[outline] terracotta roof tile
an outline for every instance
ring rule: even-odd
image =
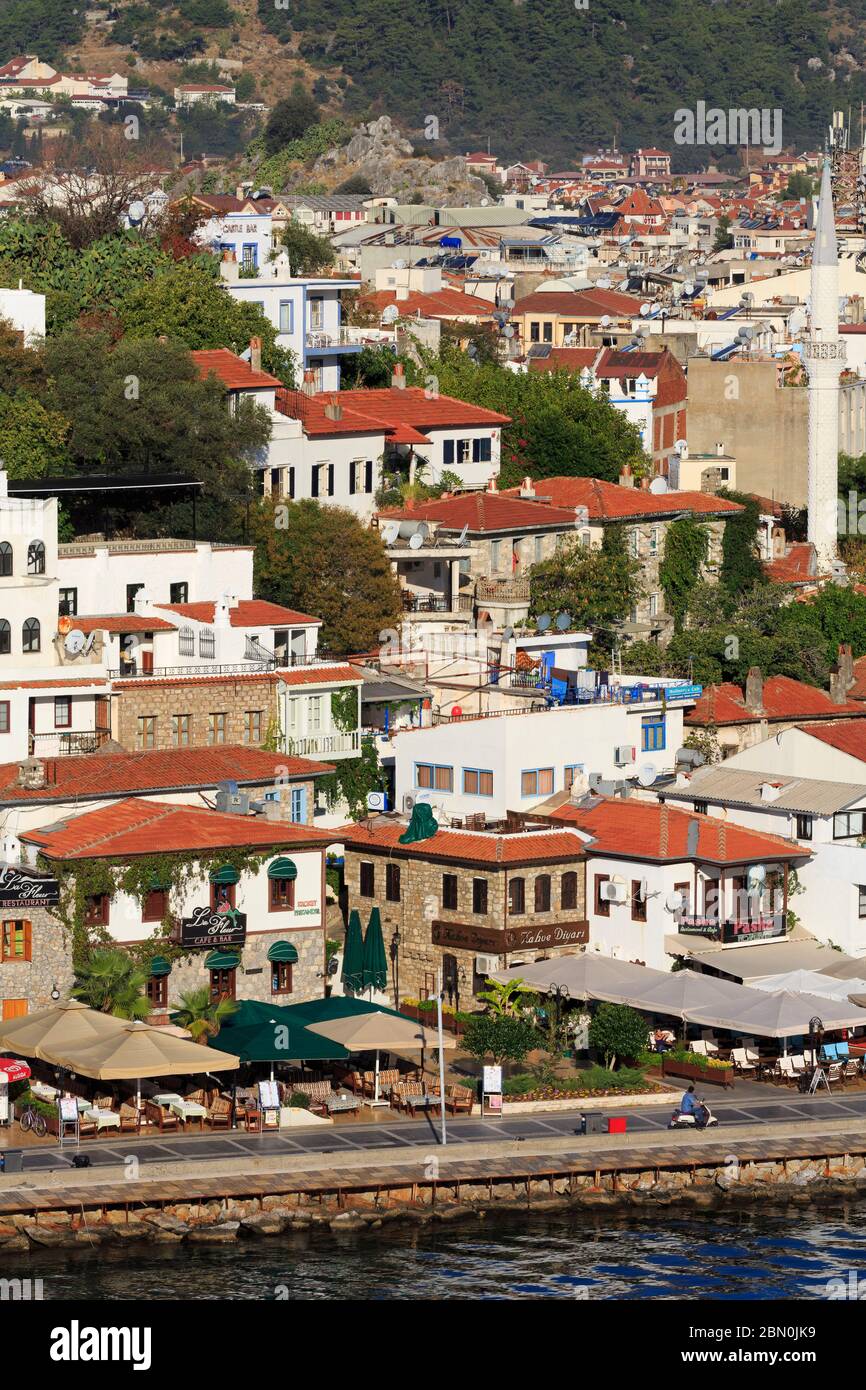
[[[573,825],[594,838],[587,852],[658,862],[692,860],[716,864],[738,864],[764,860],[807,857],[811,852],[793,841],[777,836],[755,832],[706,815],[696,815],[657,803],[603,798],[591,809],[567,802],[552,812],[549,819]],[[697,854],[688,855],[688,830],[691,823],[698,825]]]
[[[278,389],[284,384],[277,378],[262,371],[254,371],[250,365],[228,349],[196,350],[190,354],[202,378],[206,378],[213,372],[228,390],[245,390]]]
[[[167,853],[206,851],[225,848],[267,849],[273,847],[323,848],[334,839],[333,833],[294,823],[276,822],[138,798],[130,798],[76,817],[72,821],[22,833],[21,840],[39,846],[48,858],[70,860],[110,857],[120,858]]]
[[[685,717],[684,722],[692,725],[756,723],[762,720],[787,720],[803,718],[837,719],[846,713],[856,716],[863,716],[862,706],[852,700],[841,704],[835,703],[825,691],[785,676],[773,676],[764,681],[762,699],[763,713],[752,712],[746,707],[743,689],[731,682],[705,687],[702,695],[693,708]]]
[[[351,681],[362,685],[363,678],[356,668],[349,665],[335,666],[304,666],[277,670],[276,675],[282,683],[288,686],[301,686],[311,684],[326,684]]]
[[[277,394],[277,409],[282,413],[301,420],[306,434],[327,436],[351,433],[382,433],[389,436],[405,427],[421,432],[455,426],[499,427],[510,423],[510,417],[448,396],[430,396],[420,387],[348,390],[310,396],[298,391],[282,391]],[[325,410],[332,398],[341,407],[341,417],[335,421],[326,415]]]
[[[434,836],[415,845],[401,845],[398,838],[406,832],[405,822],[380,820],[368,823],[352,824],[332,833],[332,838],[340,840],[347,848],[360,852],[378,850],[389,853],[426,859],[509,865],[568,861],[582,857],[583,845],[579,836],[567,829],[539,829],[523,833],[501,834],[440,828]]]
[[[273,626],[284,624],[299,625],[321,625],[321,619],[292,610],[264,600],[241,600],[229,610],[230,627]],[[159,608],[176,613],[183,617],[206,623],[214,623],[216,604],[212,601],[176,604],[158,604]]]
[[[858,759],[866,762],[866,720],[851,720],[825,725],[807,725],[798,727],[803,732],[827,745]]]
[[[14,680],[0,682],[0,689],[4,690],[27,689],[51,689],[61,692],[68,688],[81,687],[108,686],[108,679],[101,677],[67,679],[59,669],[55,679],[37,680]]]
[[[581,507],[587,509],[590,520],[617,520],[631,517],[676,515],[682,513],[717,515],[737,514],[743,510],[741,504],[703,492],[674,491],[658,494],[640,488],[626,487],[597,479],[565,476],[539,479],[533,482],[537,501],[547,500],[554,507]]]
[[[362,304],[380,313],[390,305],[396,305],[401,315],[413,315],[420,314],[424,317],[441,319],[462,318],[491,319],[495,306],[486,300],[449,287],[433,292],[410,291],[407,297],[399,299],[395,291],[390,290],[378,291],[362,297]]]
[[[437,521],[443,529],[461,531],[467,525],[470,533],[545,528],[549,529],[574,527],[575,517],[573,509],[560,509],[533,501],[490,492],[480,492],[455,496],[418,504],[410,508],[390,510],[379,515],[411,519]]]
[[[76,616],[70,620],[73,628],[87,634],[96,631],[104,631],[122,633],[149,631],[175,631],[178,625],[162,618],[133,613],[120,614]]]
[[[185,748],[77,756],[46,760],[50,784],[40,790],[18,787],[18,762],[0,765],[0,800],[7,802],[44,802],[163,793],[170,791],[215,787],[219,781],[233,780],[242,785],[261,785],[273,783],[276,777],[307,778],[325,775],[334,770],[330,764],[244,746],[222,745],[206,748]]]
[[[793,543],[784,557],[764,563],[764,572],[772,582],[783,584],[803,584],[814,583],[817,573],[814,547],[810,542]]]
[[[639,315],[641,299],[615,291],[594,288],[590,290],[565,292],[553,291],[537,291],[516,302],[512,316],[519,317],[529,313],[545,313],[587,320],[597,319],[607,315],[615,317],[630,317]]]

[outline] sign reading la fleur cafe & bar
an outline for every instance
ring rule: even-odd
[[[210,947],[243,945],[246,937],[246,914],[234,910],[221,912],[208,907],[201,907],[194,910],[192,917],[182,919],[181,923],[180,946],[185,947]]]

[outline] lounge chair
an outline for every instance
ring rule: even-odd
[[[140,1133],[141,1123],[141,1116],[136,1106],[128,1103],[122,1103],[119,1110],[120,1118],[120,1128],[121,1132],[131,1132]]]
[[[446,1110],[454,1114],[463,1113],[471,1115],[475,1098],[472,1088],[460,1085],[453,1084],[447,1086],[445,1092],[445,1102]]]
[[[736,1072],[743,1075],[755,1074],[757,1067],[757,1058],[754,1053],[749,1053],[746,1048],[732,1048],[731,1058]]]
[[[697,1055],[708,1056],[707,1045],[704,1040],[692,1040],[689,1045],[690,1050]]]
[[[838,1061],[830,1063],[826,1070],[826,1077],[828,1084],[844,1081],[844,1063]]]
[[[857,1078],[860,1074],[860,1064],[858,1060],[854,1058],[850,1058],[844,1062],[842,1080],[846,1083],[848,1079]]]
[[[179,1118],[166,1107],[162,1106],[151,1100],[146,1100],[144,1106],[145,1122],[158,1128],[162,1132],[166,1130],[176,1130],[179,1126]]]
[[[797,1084],[799,1075],[793,1064],[793,1060],[789,1055],[778,1059],[776,1072],[773,1076],[778,1076],[784,1084]]]

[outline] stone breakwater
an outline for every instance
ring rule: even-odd
[[[454,1177],[407,1182],[404,1178],[346,1192],[324,1181],[319,1189],[256,1196],[143,1204],[77,1204],[75,1208],[13,1212],[0,1216],[0,1257],[46,1248],[68,1250],[147,1243],[221,1244],[318,1229],[340,1234],[380,1228],[388,1222],[425,1223],[483,1219],[488,1212],[516,1210],[539,1214],[568,1209],[624,1211],[639,1209],[703,1210],[760,1203],[804,1205],[823,1202],[857,1201],[866,1195],[866,1155],[844,1155],[682,1165],[588,1172],[567,1171],[541,1176],[513,1176],[506,1172],[479,1180]]]

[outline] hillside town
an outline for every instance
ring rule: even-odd
[[[15,126],[16,152],[0,168],[0,1256],[82,1244],[79,1208],[108,1230],[122,1206],[142,1242],[206,1243],[299,1230],[308,1201],[329,1229],[366,1232],[389,1204],[401,1215],[430,1201],[466,1218],[507,1197],[613,1206],[675,1189],[686,1210],[710,1207],[740,1125],[753,1200],[821,1153],[821,1183],[852,1182],[866,1102],[866,547],[866,139],[849,111],[835,111],[814,150],[746,138],[738,167],[683,169],[677,144],[577,149],[569,168],[481,149],[422,156],[387,114],[315,143],[279,185],[280,156],[176,158],[123,134],[154,113],[248,109],[270,124],[277,112],[231,76],[151,91],[129,72],[90,72],[21,52],[0,65],[0,114]],[[478,1169],[388,1178],[389,1150],[431,1144]],[[125,1195],[112,1165],[157,1151],[166,1188]],[[55,1219],[37,1220],[21,1176],[52,1179]],[[97,1171],[67,1176],[71,1152]]]

